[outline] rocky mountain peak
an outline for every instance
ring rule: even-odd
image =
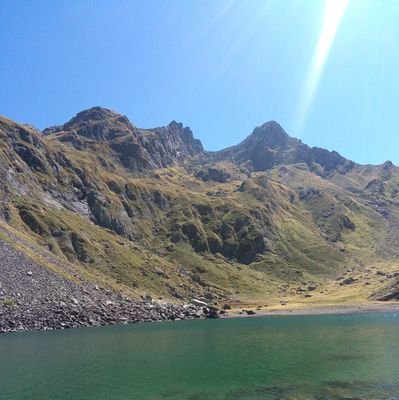
[[[168,125],[169,128],[174,130],[176,130],[174,129],[179,130],[183,129],[183,124],[180,122],[178,122],[174,120],[172,120]]]
[[[96,106],[89,109],[84,110],[80,112],[68,122],[64,125],[66,129],[70,126],[73,126],[82,122],[84,123],[98,121],[104,121],[112,119],[116,119],[122,117],[122,115],[111,110],[103,107]]]
[[[385,161],[382,165],[383,169],[385,170],[389,170],[394,168],[394,164],[389,160],[387,161]]]
[[[275,121],[270,121],[265,123],[259,127],[255,128],[253,132],[245,141],[255,141],[260,144],[267,145],[273,147],[278,147],[287,145],[290,139],[289,135],[285,132],[283,128]]]
[[[182,123],[173,120],[167,127],[172,135],[174,135],[181,140],[184,145],[191,156],[197,155],[204,152],[204,150],[201,141],[197,139],[195,139],[192,130],[188,127],[184,127]]]
[[[308,165],[311,170],[322,176],[336,172],[345,173],[355,166],[356,164],[346,159],[336,152],[314,147],[312,148],[305,144],[301,140],[289,136],[281,126],[275,121],[270,121],[258,127],[243,141],[237,145],[215,153],[214,156],[217,160],[222,160],[227,159],[235,163],[250,165],[254,171],[263,171],[274,167],[278,165],[303,163]]]
[[[305,152],[309,148],[303,144],[300,140],[290,137],[276,121],[269,121],[254,129],[252,133],[243,141],[237,145],[218,152],[216,154],[216,158],[220,160],[227,159],[240,164],[251,164],[253,170],[258,171],[269,169],[280,164],[292,164],[297,162],[302,156],[297,154]]]
[[[63,125],[62,130],[65,131],[75,132],[80,136],[101,141],[105,141],[113,139],[124,134],[128,131],[134,129],[134,125],[129,121],[127,117],[105,108],[99,107],[94,107],[80,112],[68,122]]]
[[[191,129],[179,122],[173,121],[166,126],[150,129],[141,129],[132,124],[127,117],[106,108],[94,107],[89,109],[82,111],[62,126],[51,127],[43,131],[45,136],[53,135],[59,140],[81,150],[98,152],[101,144],[101,151],[112,156],[116,156],[125,168],[142,172],[149,169],[160,168],[170,166],[202,153],[203,149],[201,142],[194,138]]]

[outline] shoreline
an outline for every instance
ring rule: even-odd
[[[243,307],[239,309],[225,310],[225,314],[220,314],[218,318],[207,318],[205,314],[201,313],[191,305],[185,304],[180,306],[171,304],[163,305],[158,304],[158,307],[162,307],[163,311],[168,307],[171,314],[166,318],[134,318],[129,320],[124,318],[120,319],[115,316],[116,318],[94,325],[86,321],[65,326],[64,324],[50,324],[46,326],[19,326],[19,328],[11,327],[5,329],[0,322],[0,333],[9,333],[56,330],[85,328],[116,325],[120,326],[156,322],[166,322],[194,320],[219,319],[254,318],[278,316],[300,316],[335,315],[376,313],[380,312],[399,313],[399,302],[390,302],[388,303],[369,303],[347,304],[335,304],[305,307],[302,305],[296,307],[286,308],[282,306],[271,306],[270,309],[257,309],[253,307]],[[148,304],[142,303],[143,307],[139,307],[140,313],[146,313]],[[189,315],[183,313],[187,308],[191,308]],[[5,315],[0,313],[0,317],[5,317]],[[154,311],[154,302],[151,308]],[[247,311],[251,312],[248,315]]]
[[[222,319],[235,318],[261,317],[274,316],[295,316],[318,315],[329,315],[352,314],[357,314],[379,312],[399,312],[399,302],[391,302],[387,303],[370,303],[348,304],[335,304],[318,306],[286,308],[282,306],[259,310],[257,309],[244,307],[240,309],[226,310],[226,314],[221,315]],[[252,310],[256,313],[253,315],[248,315],[246,311]]]

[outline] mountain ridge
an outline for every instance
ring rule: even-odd
[[[87,122],[88,119],[93,118],[94,113],[96,113],[99,120],[106,121],[107,119],[119,119],[127,124],[137,128],[128,118],[129,117],[107,108],[99,106],[93,106],[93,107],[80,111],[72,118],[63,124],[50,126],[41,130],[30,124],[19,123],[19,125],[25,126],[31,129],[41,133],[47,136],[54,133],[58,133],[69,127],[73,127],[74,123],[80,120]],[[335,150],[330,150],[317,146],[310,146],[302,142],[302,140],[289,135],[276,120],[270,120],[254,128],[253,132],[236,145],[232,145],[222,149],[216,150],[208,150],[204,149],[200,139],[193,138],[200,146],[203,151],[210,154],[221,154],[226,152],[239,146],[249,139],[251,136],[255,136],[259,133],[265,132],[265,128],[273,126],[278,128],[286,138],[295,141],[299,144],[301,144],[316,152],[330,153],[339,158],[347,161],[356,165],[364,165],[377,166],[389,163],[394,164],[389,159],[379,164],[374,164],[370,163],[362,164],[349,159],[343,156]],[[182,123],[173,120],[168,124],[160,127],[152,128],[138,128],[142,131],[148,131],[171,127],[179,127],[180,131],[184,127]],[[189,135],[193,137],[191,129],[189,127],[185,127]],[[3,116],[2,118],[8,119],[9,121],[13,121]]]
[[[99,106],[94,106],[77,113],[75,117],[72,118],[64,124],[51,126],[47,127],[40,131],[39,129],[29,124],[25,124],[29,127],[41,132],[45,135],[49,135],[56,132],[62,131],[64,126],[69,124],[73,125],[74,120],[81,118],[93,111],[102,112],[110,118],[117,119],[123,119],[128,123],[136,127],[128,118],[128,117],[110,109]],[[252,135],[262,131],[265,127],[276,126],[283,131],[286,137],[303,144],[302,140],[291,136],[284,130],[278,122],[274,120],[270,120],[254,128],[253,132],[236,145],[229,146],[225,148],[217,150],[208,150],[202,149],[205,151],[212,154],[226,151],[237,146],[246,140]],[[312,149],[335,154],[357,165],[372,165],[376,166],[385,164],[386,163],[392,163],[389,159],[380,164],[374,164],[370,163],[362,164],[344,157],[338,152],[335,150],[328,150],[319,146],[312,146],[304,145]],[[168,124],[162,127],[179,126],[183,127],[182,123],[173,120]],[[162,128],[161,126],[156,128],[139,128],[143,131]],[[202,145],[201,140],[197,138],[197,141]],[[100,119],[105,120],[105,115]],[[192,133],[191,129],[187,127],[190,132]]]

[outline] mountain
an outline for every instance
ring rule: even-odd
[[[399,215],[399,169],[390,162],[377,166],[356,164],[335,152],[309,146],[289,136],[277,122],[272,121],[256,128],[241,144],[216,152],[207,152],[188,127],[173,121],[168,126],[151,129],[139,129],[124,116],[105,108],[95,107],[81,112],[63,125],[48,128],[41,132],[31,126],[0,117],[0,240],[64,280],[82,279],[89,285],[134,299],[152,297],[171,302],[181,302],[195,298],[219,305],[223,303],[278,306],[362,302],[380,299],[391,300],[398,297]],[[0,279],[0,311],[10,303],[18,305],[18,296],[6,279]],[[32,286],[25,290],[32,294]]]
[[[355,167],[355,163],[345,159],[336,152],[332,152],[319,148],[311,148],[297,139],[290,137],[276,121],[270,121],[255,129],[252,134],[239,144],[216,153],[216,159],[223,160],[228,160],[232,162],[241,164],[250,163],[253,171],[264,171],[283,164],[291,164],[306,163],[311,170],[324,176],[331,172],[339,172],[344,174]]]
[[[173,121],[166,127],[145,130],[136,128],[127,118],[109,110],[96,107],[83,111],[62,126],[45,129],[43,133],[48,136],[55,134],[59,141],[71,144],[78,150],[96,150],[96,145],[102,143],[125,168],[135,171],[141,171],[152,168],[164,168],[183,161],[187,158],[203,152],[201,142],[193,138],[191,130],[180,123]]]

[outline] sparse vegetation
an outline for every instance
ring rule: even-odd
[[[2,305],[6,307],[10,307],[14,305],[15,305],[15,300],[11,298],[7,298],[2,301]]]

